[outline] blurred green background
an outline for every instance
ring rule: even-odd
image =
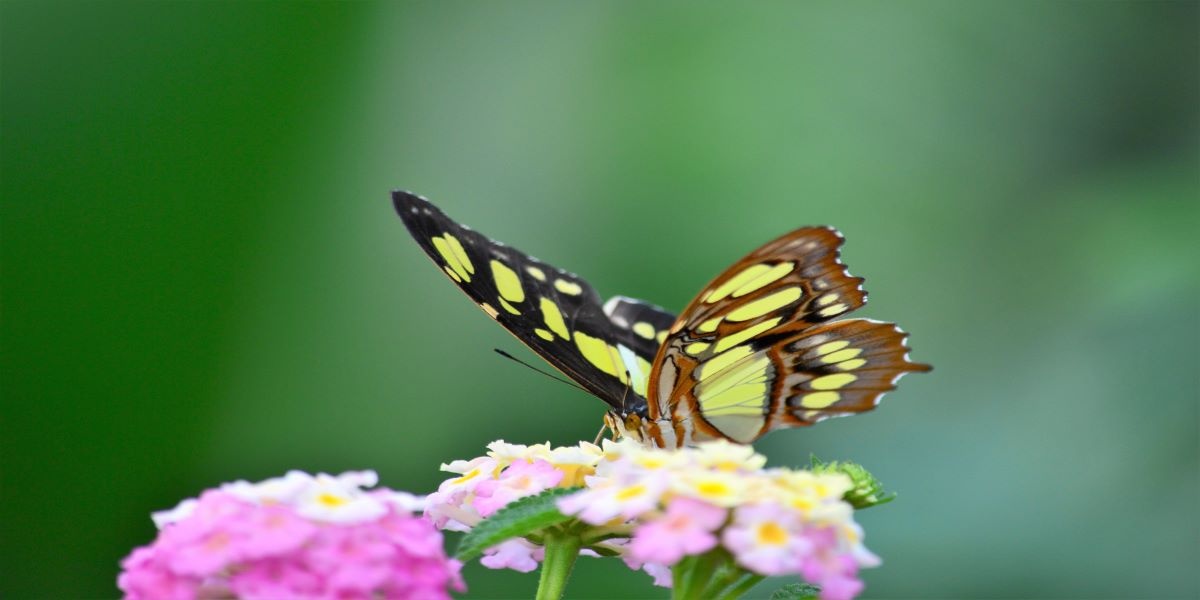
[[[866,573],[867,598],[1195,598],[1200,592],[1200,451],[1197,398],[1200,44],[1198,2],[813,4],[575,3],[5,3],[0,34],[2,455],[0,597],[113,597],[118,559],[155,534],[147,514],[223,481],[306,471],[376,468],[387,486],[429,492],[440,481],[439,462],[478,455],[489,440],[568,443],[594,436],[604,404],[494,356],[493,346],[528,354],[432,268],[391,211],[389,189],[411,188],[482,231],[586,277],[605,295],[628,293],[678,310],[717,272],[770,237],[804,224],[833,224],[848,236],[845,259],[873,295],[864,315],[896,321],[912,334],[913,358],[937,365],[932,375],[910,376],[876,413],[770,436],[758,445],[777,464],[804,464],[810,454],[862,462],[900,495],[898,502],[861,514],[869,545],[886,563]],[[567,593],[574,598],[650,597],[649,579],[612,561],[583,560]],[[537,577],[468,567],[469,597],[531,597]]]

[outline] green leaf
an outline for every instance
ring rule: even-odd
[[[852,462],[844,461],[822,462],[814,454],[811,458],[811,470],[816,473],[841,473],[851,478],[853,487],[842,497],[856,509],[863,509],[883,504],[890,502],[896,498],[896,493],[884,493],[882,484],[862,466]]]
[[[785,586],[777,590],[770,596],[770,600],[817,600],[821,588],[816,586],[804,583],[793,583]]]
[[[533,496],[523,498],[509,504],[478,524],[461,538],[456,550],[456,558],[465,562],[480,556],[484,550],[515,537],[523,537],[547,528],[574,519],[559,512],[556,505],[556,500],[581,489],[582,488],[554,488]]]

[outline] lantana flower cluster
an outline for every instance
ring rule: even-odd
[[[426,515],[440,528],[453,531],[468,531],[479,522],[515,500],[557,487],[569,488],[583,486],[586,478],[594,473],[597,465],[605,458],[605,451],[593,444],[582,442],[577,446],[551,448],[549,444],[521,445],[497,441],[488,445],[487,455],[469,460],[457,460],[441,466],[442,470],[460,475],[442,482],[437,492],[426,497]],[[523,539],[513,539],[487,550],[481,560],[482,565],[495,569],[507,568],[523,572],[535,571],[543,557],[542,547]]]
[[[630,567],[645,569],[659,585],[671,585],[670,568],[690,557],[723,551],[744,571],[764,576],[797,575],[821,587],[821,597],[826,600],[851,599],[862,590],[858,569],[878,565],[880,560],[862,545],[862,530],[853,519],[853,509],[842,497],[853,485],[849,477],[835,472],[820,473],[780,468],[764,468],[766,459],[749,447],[720,441],[672,451],[645,448],[632,441],[605,442],[602,448],[591,444],[559,448],[492,443],[486,456],[443,465],[443,469],[460,475],[443,483],[438,492],[428,497],[427,513],[440,528],[465,531],[514,500],[552,488],[582,486],[583,490],[558,499],[559,510],[593,526],[593,550],[618,552]],[[542,560],[541,548],[527,539],[513,539],[488,550],[482,560],[484,566],[530,571]]]
[[[459,563],[445,557],[442,535],[425,519],[412,513],[424,504],[415,496],[385,489],[365,490],[378,482],[374,471],[350,472],[336,476],[291,471],[286,476],[255,483],[239,481],[206,491],[197,499],[186,499],[173,509],[152,514],[160,534],[152,544],[135,549],[123,562],[118,585],[129,599],[163,599],[209,597],[260,599],[311,597],[366,598],[450,598],[448,590],[464,590]]]

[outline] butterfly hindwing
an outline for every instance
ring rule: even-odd
[[[691,302],[671,330],[654,363],[647,396],[650,420],[672,424],[672,430],[660,432],[667,446],[674,440],[721,438],[747,443],[774,428],[807,424],[834,414],[867,410],[901,373],[928,367],[907,361],[904,337],[891,325],[859,320],[824,323],[862,306],[866,298],[859,278],[850,276],[838,258],[842,237],[829,227],[799,228],[759,248],[722,273]]]
[[[643,399],[650,361],[657,350],[657,341],[652,347],[631,327],[616,327],[606,312],[596,291],[583,279],[487,237],[453,220],[424,198],[405,192],[393,192],[394,206],[410,232],[425,251],[453,282],[487,313],[524,343],[573,380],[614,407],[636,408]],[[628,361],[647,365],[640,385],[630,389]],[[628,299],[624,299],[640,305],[653,306]]]
[[[897,380],[906,372],[930,370],[927,365],[909,362],[905,342],[907,335],[893,324],[866,319],[847,319],[827,323],[804,330],[800,335],[778,339],[768,352],[780,358],[789,376],[779,380],[776,392],[776,401],[771,407],[765,430],[811,424],[827,418],[869,411],[877,406],[882,395],[895,388]]]

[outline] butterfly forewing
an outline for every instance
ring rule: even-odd
[[[798,229],[759,248],[722,273],[693,300],[673,326],[654,363],[648,393],[650,421],[657,423],[661,446],[721,437],[747,444],[773,428],[806,424],[834,414],[868,410],[902,372],[927,368],[907,361],[902,335],[890,325],[858,320],[822,324],[862,306],[866,297],[859,278],[850,276],[838,258],[842,237],[830,227]]]
[[[633,299],[622,299],[622,319],[637,314],[640,319],[618,327],[606,311],[596,291],[583,279],[487,237],[453,220],[425,199],[406,192],[393,192],[394,206],[411,234],[442,271],[490,316],[563,373],[615,408],[636,408],[644,395],[649,365],[658,347],[657,336],[674,320],[670,313]],[[651,322],[655,334],[648,340],[636,323]],[[644,364],[640,379],[632,373]]]
[[[616,296],[608,300],[603,307],[606,314],[615,327],[629,331],[630,345],[640,353],[645,353],[652,360],[676,320],[676,315],[662,308],[647,302],[623,296]]]

